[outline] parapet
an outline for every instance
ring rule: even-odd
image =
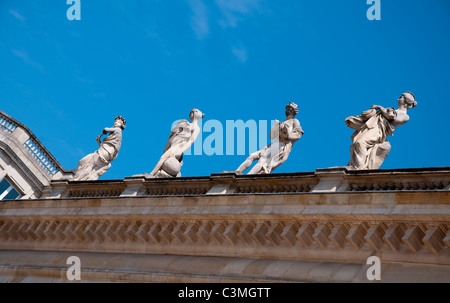
[[[307,194],[330,193],[350,193],[365,192],[370,193],[381,192],[450,191],[450,168],[446,167],[370,170],[349,170],[343,166],[338,168],[318,169],[314,172],[290,173],[259,175],[241,175],[233,173],[220,173],[202,177],[160,178],[162,179],[147,178],[143,176],[127,177],[121,180],[75,182],[66,180],[55,180],[45,189],[46,193],[41,198],[47,198],[128,197],[163,196],[243,195],[248,194]]]

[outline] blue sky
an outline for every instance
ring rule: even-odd
[[[344,122],[345,117],[359,114],[373,104],[397,108],[397,99],[404,91],[413,91],[419,106],[408,111],[411,120],[396,130],[393,137],[388,137],[393,148],[381,169],[450,166],[448,134],[449,130],[450,36],[450,2],[446,0],[417,1],[411,0],[381,1],[381,21],[370,21],[365,17],[368,6],[365,0],[347,1],[288,0],[284,1],[242,0],[161,0],[157,1],[81,0],[81,21],[69,21],[65,14],[69,7],[64,0],[19,1],[0,0],[0,109],[29,127],[66,169],[74,169],[81,158],[97,149],[95,138],[106,127],[112,126],[115,115],[123,115],[127,121],[119,156],[101,179],[121,179],[127,176],[151,171],[161,155],[168,138],[172,122],[177,119],[187,119],[190,109],[198,108],[205,113],[205,120],[216,119],[225,124],[225,120],[285,120],[284,107],[290,101],[298,103],[300,110],[297,116],[306,134],[295,143],[289,159],[274,172],[301,172],[347,164],[352,131]],[[191,155],[184,158],[182,176],[205,176],[225,170],[235,170],[247,155]],[[203,133],[204,140],[211,133]]]

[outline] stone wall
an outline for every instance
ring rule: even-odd
[[[84,281],[201,282],[264,281],[321,281],[366,282],[366,261],[369,256],[379,256],[382,264],[382,282],[450,282],[450,168],[361,171],[348,171],[342,168],[316,170],[310,173],[255,175],[216,174],[209,177],[166,179],[127,178],[123,180],[81,182],[55,181],[46,189],[44,198],[25,201],[5,201],[0,204],[0,275],[4,281],[66,281],[67,257],[73,255],[80,257]]]

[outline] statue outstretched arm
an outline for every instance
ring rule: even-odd
[[[370,109],[362,112],[361,115],[347,117],[345,120],[346,125],[351,128],[355,130],[359,131],[367,121],[368,120],[375,115],[376,115],[376,110],[372,108]]]
[[[389,121],[394,121],[397,116],[397,114],[395,110],[391,108],[392,109],[388,110],[381,106],[377,105],[372,105],[371,109],[374,109],[379,111],[383,116],[385,118]]]
[[[364,122],[365,122],[375,115],[376,115],[376,110],[372,108],[371,109],[364,111],[360,114],[362,115],[360,116],[363,121]]]
[[[106,134],[111,133],[118,131],[121,131],[121,129],[116,127],[111,127],[113,128],[104,128],[101,135],[97,136],[96,139],[97,142],[100,147],[102,145],[101,138],[102,136]]]
[[[113,128],[104,128],[103,130],[103,134],[111,133],[116,131],[119,129],[115,127],[111,127]]]

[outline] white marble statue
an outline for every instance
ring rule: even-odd
[[[236,172],[240,174],[250,167],[253,161],[258,160],[254,167],[250,170],[248,174],[269,174],[276,168],[286,161],[292,149],[294,142],[301,138],[304,133],[299,122],[295,117],[298,112],[298,105],[292,102],[290,102],[286,107],[286,121],[282,122],[276,120],[270,132],[270,137],[273,141],[268,145],[256,152],[251,154],[239,167]]]
[[[200,129],[197,122],[205,116],[199,109],[192,109],[189,115],[190,122],[184,119],[179,121],[176,126],[173,127],[163,154],[153,170],[150,174],[145,174],[146,177],[161,178],[180,177],[181,175],[180,171],[183,163],[183,153],[191,147],[200,132]]]
[[[363,112],[358,116],[352,116],[345,119],[346,126],[356,130],[351,137],[353,143],[350,148],[351,154],[351,159],[348,165],[349,168],[358,170],[367,169],[378,169],[388,155],[391,148],[389,141],[387,141],[387,136],[392,135],[395,128],[405,123],[410,119],[406,111],[416,106],[415,96],[410,91],[402,94],[398,100],[399,109],[390,108],[386,108],[376,105],[372,105],[371,109]]]
[[[125,127],[126,121],[121,115],[115,118],[114,126],[111,128],[104,128],[102,134],[96,137],[96,140],[99,146],[98,150],[86,156],[80,160],[73,179],[75,181],[96,180],[111,167],[111,163],[117,156],[121,146],[122,136],[122,131]],[[110,134],[106,138],[105,137],[101,143],[101,137],[106,134]]]

